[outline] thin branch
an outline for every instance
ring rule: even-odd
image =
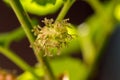
[[[103,15],[105,13],[103,9],[103,7],[99,1],[100,0],[86,0],[86,2],[88,2],[93,9],[94,9],[96,14],[101,15]]]
[[[64,5],[56,20],[57,21],[58,20],[62,20],[64,18],[68,11],[71,7],[75,1],[76,0],[67,0],[64,4]]]
[[[30,66],[18,56],[13,52],[9,50],[8,51],[8,47],[7,49],[3,47],[0,46],[0,53],[2,54],[8,58],[22,69],[22,70],[31,72],[35,77],[35,78],[40,79],[38,77],[31,66]]]
[[[0,43],[2,43],[4,47],[8,48],[11,42],[14,41],[18,41],[24,38],[25,36],[25,34],[22,28],[20,27],[10,32],[1,33],[0,36]]]

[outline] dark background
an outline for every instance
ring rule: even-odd
[[[98,69],[98,74],[96,76],[94,80],[120,80],[120,61],[119,63],[120,59],[120,28],[117,28],[113,34],[110,39],[107,43],[104,50],[103,51],[103,55],[100,61]],[[0,0],[0,33],[5,32],[11,31],[16,28],[20,26],[20,25],[13,11]],[[88,4],[82,1],[78,0],[72,7],[69,11],[66,17],[66,18],[70,18],[70,22],[75,23],[73,24],[78,24],[82,23],[85,19],[94,13],[94,12]],[[36,59],[37,58],[33,57],[34,55],[32,51],[29,47],[29,43],[26,37],[22,41],[18,42],[13,42],[10,47],[14,51],[27,62],[31,65],[33,65],[36,63]],[[0,67],[5,69],[12,70],[17,70],[17,72],[18,74],[22,72],[22,70],[17,67],[14,63],[10,61],[4,56],[0,54]],[[30,14],[30,15],[32,18],[36,18],[40,21],[45,17],[41,17],[33,15]],[[58,13],[51,15],[47,16],[47,18],[55,18],[59,12]]]

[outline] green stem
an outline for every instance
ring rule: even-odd
[[[0,43],[2,43],[4,47],[9,48],[10,43],[14,41],[18,41],[24,38],[25,36],[25,34],[22,28],[20,27],[18,27],[18,28],[10,32],[1,33],[0,36]]]
[[[84,24],[81,24],[78,28],[79,38],[81,50],[83,55],[83,59],[85,63],[86,64],[90,67],[92,65],[93,65],[96,55],[96,49],[94,45],[93,46],[92,38],[90,34],[90,30],[88,26]]]
[[[95,14],[102,15],[104,14],[103,6],[100,4],[99,0],[86,0],[95,11],[97,13]]]
[[[56,20],[57,21],[58,20],[62,20],[64,18],[68,11],[75,1],[76,0],[67,0],[64,4],[64,5]]]
[[[32,42],[33,44],[34,39],[32,34],[31,33],[32,24],[31,24],[27,14],[23,9],[19,1],[20,0],[9,0],[9,2],[11,6],[16,14],[16,15],[22,26],[31,44]]]
[[[31,72],[38,80],[39,78],[38,77],[31,66],[30,66],[18,56],[13,52],[9,50],[8,51],[8,47],[7,49],[3,47],[0,46],[0,50],[1,54],[2,54],[8,58],[22,69],[22,70]]]
[[[34,38],[35,39],[33,34],[31,32],[31,28],[33,27],[29,17],[25,11],[24,10],[20,2],[20,0],[9,0],[9,2],[15,13],[22,26],[22,27],[24,30],[27,36],[30,43],[31,44],[35,43],[34,42]],[[45,61],[45,57],[44,59],[41,55],[38,54],[40,53],[37,53],[35,48],[33,45],[33,50],[37,59],[43,67],[45,71],[47,76],[48,76],[49,80],[54,80],[54,76],[50,67],[49,63]]]

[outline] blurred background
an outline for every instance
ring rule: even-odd
[[[92,80],[120,80],[120,47],[120,27],[117,27],[113,32],[112,36],[110,38],[107,42],[102,51],[103,55],[101,57],[98,65],[98,69],[96,74]],[[70,18],[70,22],[72,22],[74,24],[78,25],[83,22],[90,16],[94,14],[94,10],[92,9],[90,5],[85,2],[81,0],[77,0],[73,6],[72,6],[67,15],[66,18]],[[10,8],[0,0],[0,33],[11,31],[15,29],[20,26],[20,24],[11,8]],[[29,46],[29,42],[28,42],[27,38],[25,38],[21,40],[23,41],[16,42],[12,42],[12,45],[11,43],[10,48],[14,51],[27,62],[31,65],[35,65],[36,61],[37,62],[35,57],[32,56],[34,56],[33,52]],[[1,53],[0,55],[0,67],[9,70],[16,70],[18,75],[19,74],[23,71],[12,62],[4,56]],[[44,15],[43,17],[37,16],[31,14],[29,15],[33,18],[37,18],[40,23],[43,18],[44,20]],[[59,12],[59,10],[57,13],[50,15],[46,16],[47,18],[51,18],[51,17],[55,19],[55,18]],[[102,0],[101,3],[104,3],[105,0]],[[116,25],[116,26],[120,26],[118,22]],[[79,8],[79,12],[78,10]]]

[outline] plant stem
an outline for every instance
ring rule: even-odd
[[[99,0],[86,0],[94,10],[95,10],[96,14],[100,15],[104,14],[103,7],[100,3]]]
[[[56,20],[57,21],[58,20],[62,20],[64,18],[68,11],[75,1],[76,0],[67,0],[64,4],[64,5]]]
[[[8,58],[22,69],[22,70],[31,72],[38,80],[39,78],[38,77],[31,66],[30,66],[18,56],[13,52],[9,50],[7,49],[9,48],[5,48],[0,46],[0,50],[1,54],[2,54]]]
[[[4,47],[9,48],[10,43],[14,41],[18,41],[24,38],[25,36],[25,34],[22,28],[20,27],[18,27],[18,28],[10,32],[1,33],[0,36],[0,43],[2,43]]]
[[[23,9],[19,1],[20,0],[9,0],[9,2],[11,6],[16,14],[16,15],[22,26],[31,44],[32,42],[33,44],[34,39],[32,34],[31,33],[32,24],[31,24],[27,14],[26,13]],[[29,30],[29,28],[30,28],[30,29]]]
[[[92,38],[90,34],[90,30],[88,26],[84,23],[79,26],[78,27],[79,38],[81,50],[82,51],[83,59],[85,63],[86,64],[90,67],[92,65],[93,65],[96,55],[96,49],[94,45],[93,46]]]
[[[22,27],[24,30],[27,36],[30,43],[31,44],[35,43],[34,42],[34,38],[35,39],[33,34],[31,32],[31,28],[33,27],[29,17],[25,11],[24,10],[20,2],[20,0],[9,0],[9,2],[15,13],[22,26]],[[38,54],[40,53],[37,53],[35,48],[33,45],[33,50],[37,59],[43,67],[46,73],[46,74],[49,78],[49,80],[54,80],[54,76],[50,67],[49,63],[47,62],[46,62],[45,58],[44,58],[40,55]]]

